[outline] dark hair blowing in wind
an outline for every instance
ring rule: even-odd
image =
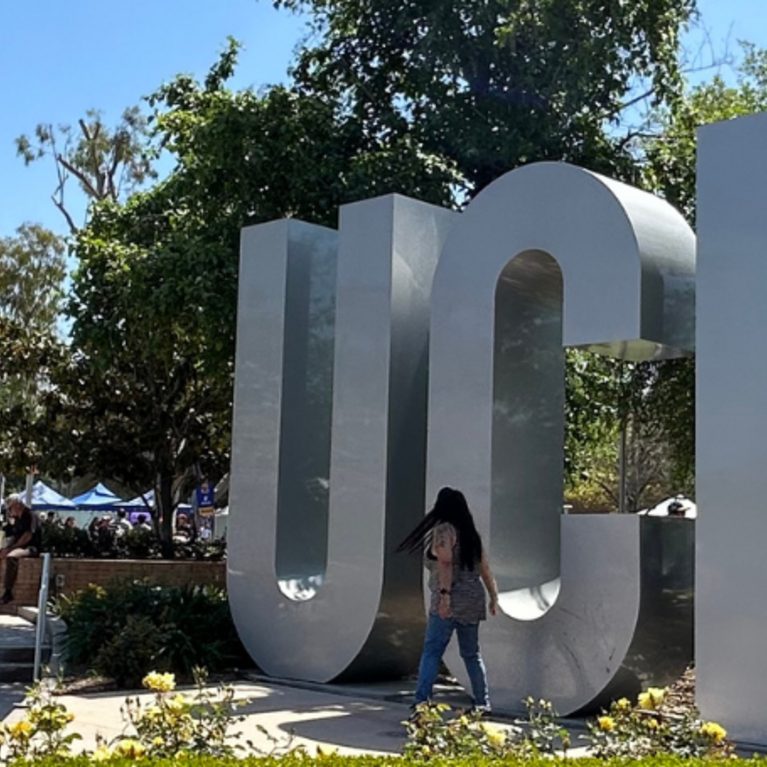
[[[456,530],[459,552],[460,568],[466,570],[474,570],[474,566],[482,560],[482,543],[464,495],[459,491],[449,487],[444,487],[439,491],[434,507],[405,539],[397,547],[398,552],[422,553],[424,549],[430,550],[434,528],[443,523],[450,523]]]

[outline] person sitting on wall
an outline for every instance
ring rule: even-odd
[[[22,558],[38,556],[41,547],[42,537],[40,522],[38,518],[26,504],[20,495],[12,494],[6,500],[6,507],[11,525],[4,545],[0,552],[0,558],[5,560],[6,566],[4,584],[4,591],[0,599],[0,604],[7,604],[13,601],[13,590],[18,575],[19,559]]]

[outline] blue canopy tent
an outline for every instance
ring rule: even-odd
[[[96,511],[103,510],[114,510],[125,502],[102,484],[100,483],[87,492],[72,499],[72,503],[79,509]]]
[[[151,515],[151,511],[155,506],[155,494],[154,490],[149,490],[141,496],[136,497],[127,501],[116,504],[119,508],[123,508],[129,512],[129,519],[134,525],[137,520],[138,514],[142,514]],[[188,514],[192,514],[192,506],[188,504],[179,504],[174,511]]]
[[[127,501],[122,501],[116,505],[121,508],[130,509],[132,510],[137,508],[142,509],[150,509],[154,507],[155,501],[155,495],[154,490],[150,490],[145,493]]]
[[[31,505],[33,510],[38,511],[70,511],[75,509],[75,505],[72,501],[61,495],[51,488],[46,485],[39,479],[32,487],[32,500]]]

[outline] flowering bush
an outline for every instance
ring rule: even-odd
[[[219,760],[233,757],[245,751],[262,756],[273,756],[300,750],[292,748],[292,737],[280,742],[260,728],[273,747],[269,752],[259,749],[250,740],[244,745],[237,742],[242,733],[232,732],[232,726],[243,719],[234,712],[247,701],[234,701],[234,688],[223,686],[211,691],[205,686],[206,676],[204,671],[198,669],[194,671],[198,689],[189,694],[177,693],[174,674],[151,672],[143,680],[144,687],[154,693],[151,703],[142,703],[139,698],[127,698],[122,709],[126,730],[110,742],[100,739],[94,752],[86,755],[94,761],[121,759],[206,757]],[[65,732],[74,718],[64,705],[55,701],[50,688],[41,683],[31,689],[27,697],[28,708],[24,719],[13,724],[0,724],[0,763],[9,763],[21,760],[29,761],[49,758],[58,760],[72,758],[71,744],[82,737],[78,734]]]
[[[696,709],[682,714],[673,714],[662,710],[667,694],[665,689],[651,688],[639,695],[636,708],[629,700],[624,698],[612,704],[607,712],[588,725],[589,733],[586,737],[590,744],[593,755],[599,758],[624,757],[637,758],[665,754],[688,757],[730,756],[733,748],[723,727],[713,722],[702,722]]]
[[[557,715],[550,703],[542,700],[537,703],[532,697],[525,701],[528,716],[526,721],[516,723],[525,725],[524,729],[518,726],[501,727],[481,720],[481,714],[458,712],[455,716],[446,718],[442,715],[450,711],[450,707],[443,704],[421,704],[415,708],[413,715],[405,722],[409,740],[404,750],[405,755],[416,761],[428,760],[435,756],[461,757],[482,756],[526,758],[544,754],[549,755],[558,750],[566,752],[570,745],[570,736],[557,722]]]
[[[404,723],[407,730],[408,740],[403,753],[412,760],[421,761],[437,756],[464,757],[481,755],[502,757],[509,752],[509,737],[506,732],[495,726],[481,721],[480,715],[469,713],[459,713],[456,717],[446,718],[442,715],[450,711],[450,707],[444,704],[421,703],[416,707],[411,718]]]
[[[559,723],[551,703],[528,698],[525,702],[528,719],[516,723],[524,727],[500,728],[482,721],[475,715],[460,713],[456,716],[444,718],[449,706],[425,704],[417,707],[407,726],[409,740],[404,753],[413,760],[422,761],[438,757],[456,757],[485,756],[524,759],[561,754],[566,756],[571,744],[570,734]],[[587,739],[591,756],[601,759],[617,758],[621,759],[668,755],[679,757],[725,757],[732,754],[733,748],[724,729],[716,723],[701,721],[695,709],[680,715],[662,710],[667,696],[667,689],[651,688],[639,696],[636,706],[626,698],[613,703],[609,710],[588,724]]]
[[[11,762],[20,759],[36,759],[48,757],[65,758],[71,754],[71,744],[82,737],[75,733],[67,734],[65,730],[74,717],[62,704],[55,702],[49,688],[39,683],[29,690],[27,697],[28,708],[24,719],[13,724],[0,724],[0,746],[6,759]]]
[[[205,687],[206,675],[201,669],[195,669],[196,692],[190,695],[175,692],[175,679],[174,674],[151,672],[143,680],[143,686],[155,694],[151,704],[143,704],[139,698],[127,698],[122,713],[132,733],[120,735],[111,743],[100,743],[99,758],[106,758],[111,755],[138,757],[142,755],[171,758],[191,754],[205,755],[220,758],[233,756],[246,747],[230,741],[240,737],[241,733],[230,733],[232,726],[243,719],[235,715],[236,709],[246,703],[234,701],[234,688],[221,685],[214,693]]]

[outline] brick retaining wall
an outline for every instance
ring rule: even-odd
[[[51,595],[70,595],[91,583],[104,586],[115,580],[124,579],[146,579],[152,583],[168,585],[201,584],[213,584],[226,588],[226,562],[143,560],[124,560],[53,558],[52,563],[52,576],[49,588]],[[37,605],[42,567],[41,557],[20,560],[19,575],[14,593],[14,603],[5,607],[0,606],[0,613],[15,613],[17,606]],[[0,579],[4,574],[5,562],[0,565]]]

